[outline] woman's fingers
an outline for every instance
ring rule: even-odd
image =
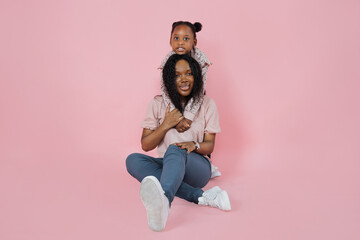
[[[166,122],[171,128],[175,126],[184,119],[181,112],[178,109],[174,108],[171,112],[170,109],[170,103],[167,107],[165,117],[164,122]]]
[[[176,147],[177,145],[180,149],[184,149],[185,147],[183,143],[176,143]]]
[[[171,111],[170,112],[171,115],[178,118],[180,121],[185,118],[183,116],[182,114],[179,110],[175,108],[176,109],[174,109]]]
[[[183,142],[181,143],[175,143],[173,144],[177,146],[181,149],[185,149],[187,150],[187,154],[191,153],[195,148],[194,147],[192,144],[192,142]]]
[[[171,112],[171,113],[175,113],[174,114],[179,112],[180,114],[180,111],[176,108],[174,108]],[[170,107],[170,104],[169,105]]]

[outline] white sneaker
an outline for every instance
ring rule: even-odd
[[[219,172],[218,167],[215,166],[211,164],[211,178],[215,178],[216,177],[221,176],[221,172]]]
[[[198,204],[200,205],[204,205],[217,208],[226,211],[231,210],[231,205],[230,200],[226,191],[221,189],[220,187],[216,186],[204,192],[201,197],[198,198]]]
[[[147,212],[148,226],[154,231],[162,231],[165,227],[169,212],[169,203],[168,199],[165,195],[160,183],[156,177],[152,176],[146,176],[142,181],[140,187],[140,195]]]

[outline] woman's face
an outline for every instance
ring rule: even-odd
[[[176,85],[178,93],[185,99],[185,97],[191,94],[193,87],[194,81],[194,77],[191,70],[190,66],[188,62],[182,59],[177,62],[175,66],[176,78]]]
[[[174,30],[171,36],[170,43],[170,44],[172,48],[175,53],[180,55],[185,54],[189,54],[196,44],[196,39],[194,39],[194,35],[190,27],[185,25],[178,25]]]

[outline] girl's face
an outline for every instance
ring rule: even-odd
[[[196,46],[197,40],[195,39],[192,31],[191,28],[185,25],[178,25],[174,30],[171,36],[170,43],[170,44],[172,48],[175,53],[180,55],[185,54],[189,54],[192,49]]]
[[[185,99],[185,97],[191,94],[193,87],[194,81],[194,77],[191,71],[191,70],[190,66],[188,62],[182,59],[177,62],[175,66],[176,78],[176,85],[178,93]]]

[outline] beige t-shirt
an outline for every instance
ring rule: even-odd
[[[180,133],[174,128],[170,129],[165,135],[163,139],[158,146],[158,153],[159,157],[163,157],[169,145],[180,142],[192,141],[203,142],[204,133],[218,133],[221,131],[219,123],[219,118],[217,109],[214,101],[211,97],[204,96],[203,102],[199,110],[196,114],[191,126],[186,132]],[[167,106],[165,104],[164,100],[162,96],[159,95],[154,97],[150,103],[147,111],[146,116],[142,124],[142,127],[147,129],[154,130],[159,126],[160,126],[164,119]]]

